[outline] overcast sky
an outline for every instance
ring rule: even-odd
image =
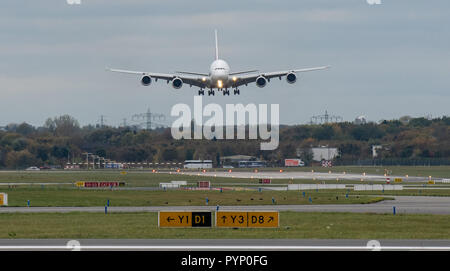
[[[241,96],[204,96],[204,103],[280,104],[280,122],[284,124],[300,124],[308,122],[311,116],[328,112],[350,121],[363,114],[370,120],[395,119],[404,115],[437,117],[450,114],[450,0],[383,0],[381,5],[368,5],[366,0],[282,0],[278,1],[258,0],[251,1],[99,0],[82,0],[82,5],[68,5],[65,0],[1,0],[0,7],[0,125],[25,122],[41,126],[48,117],[70,114],[83,125],[99,123],[100,115],[106,116],[106,124],[117,126],[126,118],[130,121],[133,114],[145,112],[150,106],[151,111],[169,115],[173,105],[179,103],[192,104],[198,88],[185,86],[177,91],[161,80],[148,87],[141,86],[137,76],[105,72],[105,67],[109,67],[169,73],[179,70],[207,72],[214,57],[214,28],[219,30],[219,55],[235,70],[258,69],[262,71],[272,71],[328,65],[333,67],[329,70],[301,74],[296,84],[290,85],[284,80],[274,80],[262,90],[253,84],[241,88]]]

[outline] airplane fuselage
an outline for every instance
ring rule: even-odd
[[[221,89],[231,87],[232,83],[232,79],[229,78],[230,68],[227,62],[221,59],[217,59],[210,66],[208,87],[210,88],[214,88]]]

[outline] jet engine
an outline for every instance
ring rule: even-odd
[[[261,76],[259,76],[256,80],[256,85],[261,88],[265,87],[267,83],[267,79],[265,77]]]
[[[296,82],[297,78],[296,74],[294,73],[288,73],[286,77],[286,81],[290,84],[292,84]]]
[[[182,87],[183,83],[182,79],[181,79],[177,77],[178,78],[174,78],[172,81],[172,84],[173,88],[178,89],[180,89]]]
[[[141,84],[144,86],[146,86],[150,85],[152,80],[150,76],[146,75],[144,76],[143,76],[141,80]]]

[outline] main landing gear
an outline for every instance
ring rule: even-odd
[[[226,89],[218,89],[218,90],[223,92],[223,96],[228,95],[229,97],[230,93],[230,90]],[[211,90],[208,90],[208,96],[215,96],[215,91],[213,89],[209,89]],[[199,91],[198,89],[198,95],[204,96],[205,95],[205,91],[204,89],[200,89]],[[240,95],[240,90],[236,88],[233,90],[233,94],[236,95]]]
[[[198,91],[198,95],[200,96],[204,96],[205,94],[205,90],[201,89]],[[209,90],[208,91],[208,96],[215,95],[215,91],[211,89]]]
[[[223,94],[224,96],[227,95],[229,96],[230,94],[230,90],[226,89],[227,90],[223,90]],[[235,94],[233,95],[238,95],[240,94],[240,90],[236,88],[235,88],[233,92]]]

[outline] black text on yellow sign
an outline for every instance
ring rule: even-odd
[[[275,211],[244,212],[222,211],[224,212],[216,212],[216,227],[239,228],[274,228],[279,227],[279,213]]]
[[[159,227],[181,227],[179,228],[188,227],[212,227],[212,217],[211,212],[179,212],[173,211],[175,212],[159,212],[159,218],[158,223]]]

